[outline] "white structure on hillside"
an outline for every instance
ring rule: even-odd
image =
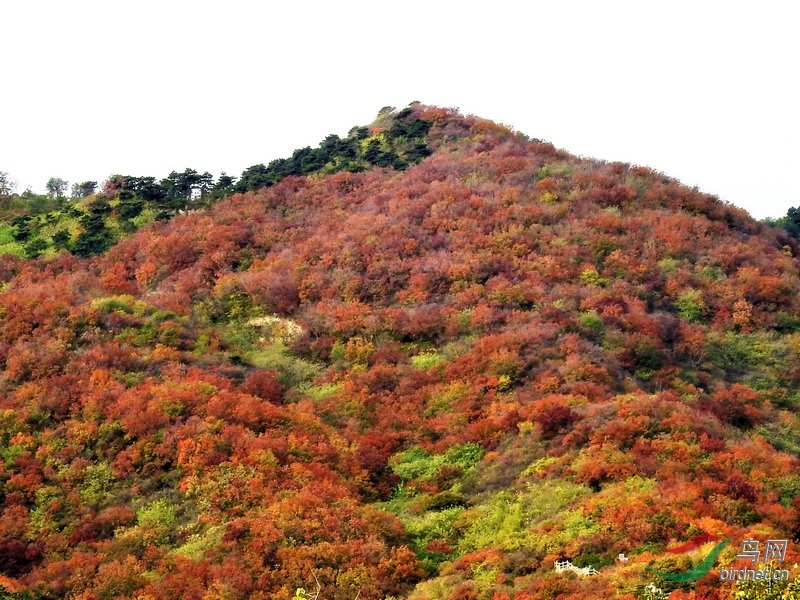
[[[599,572],[593,567],[577,567],[568,560],[564,560],[560,561],[555,561],[556,572],[561,572],[566,570],[570,570],[583,577],[596,575]]]

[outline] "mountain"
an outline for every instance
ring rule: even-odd
[[[800,245],[789,235],[651,169],[579,158],[487,120],[417,103],[402,111],[385,111],[361,133],[350,169],[303,156],[304,174],[286,171],[198,209],[187,205],[113,238],[101,253],[48,252],[35,259],[0,255],[0,584],[13,596],[31,598],[444,598],[455,599],[626,598],[768,598],[771,593],[799,594],[796,581],[800,527],[800,367]],[[697,582],[672,582],[651,572],[684,573],[703,559],[703,551],[668,552],[723,538],[733,540],[715,564],[741,568],[741,541],[787,540],[784,562],[792,582],[721,582],[716,568]],[[555,570],[561,560],[598,571],[587,578]],[[86,200],[103,203],[119,213],[119,195]],[[413,140],[398,150],[391,131]],[[382,151],[400,157],[378,165]]]

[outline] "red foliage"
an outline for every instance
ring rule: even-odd
[[[750,427],[764,420],[763,402],[759,394],[747,386],[739,384],[733,384],[728,387],[719,390],[712,393],[705,403],[708,409],[720,419],[738,427]]]
[[[579,415],[571,408],[563,398],[557,397],[553,397],[543,399],[535,403],[533,421],[539,425],[543,438],[548,439],[566,432],[579,419]]]
[[[256,370],[247,375],[242,385],[242,391],[272,403],[276,404],[280,403],[282,392],[282,387],[276,378],[276,373],[262,370]]]

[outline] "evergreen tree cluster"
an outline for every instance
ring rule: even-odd
[[[271,186],[287,177],[344,171],[361,172],[374,168],[404,169],[430,155],[427,137],[431,122],[416,118],[411,107],[398,112],[387,106],[372,127],[353,127],[344,139],[335,134],[328,135],[316,148],[306,147],[295,150],[290,157],[248,167],[238,179],[223,172],[217,179],[210,173],[187,168],[181,172],[173,171],[161,181],[152,176],[111,175],[98,194],[96,181],[73,184],[71,201],[64,196],[68,183],[61,178],[52,178],[47,182],[48,195],[38,195],[27,192],[20,197],[9,194],[13,188],[7,173],[3,174],[0,196],[6,196],[0,206],[0,254],[15,254],[29,258],[65,250],[82,257],[102,253],[118,240],[152,221],[164,221],[179,213],[206,207],[222,198]]]

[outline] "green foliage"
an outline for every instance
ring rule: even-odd
[[[456,381],[450,383],[432,395],[428,402],[424,412],[424,416],[429,417],[444,412],[448,412],[455,403],[469,393],[469,388],[465,383]]]
[[[30,525],[31,531],[37,533],[56,532],[62,529],[64,525],[62,521],[65,511],[65,504],[62,490],[55,486],[42,486],[35,491],[34,496],[34,505],[30,513]]]
[[[760,521],[761,517],[756,508],[748,501],[743,499],[733,500],[735,499],[726,498],[720,502],[719,511],[722,520],[727,523],[744,527],[751,525]]]
[[[462,467],[465,471],[477,464],[483,459],[484,453],[483,449],[479,445],[472,443],[454,445],[445,452],[443,459],[443,464],[456,465]]]
[[[539,201],[544,204],[554,204],[559,201],[559,196],[555,193],[550,191],[546,191],[539,196]]]
[[[662,273],[666,275],[672,275],[677,271],[680,264],[678,260],[673,257],[666,257],[657,262],[657,264]]]
[[[130,295],[118,295],[98,298],[91,301],[90,308],[99,310],[104,314],[108,314],[113,312],[117,312],[130,315],[143,316],[152,310],[145,302],[137,299]]]
[[[705,279],[712,281],[719,281],[724,280],[726,276],[723,270],[716,266],[712,266],[706,265],[701,268],[698,272],[698,276]]]
[[[46,188],[49,195],[56,198],[62,198],[64,195],[68,187],[68,182],[60,178],[54,177],[51,177],[46,184]]]
[[[498,547],[504,550],[514,550],[528,543],[528,537],[525,526],[527,519],[526,511],[519,499],[506,491],[495,495],[491,501],[478,508],[472,515],[474,520],[467,529],[458,546],[461,552],[468,552],[492,546]]]
[[[531,463],[519,474],[519,478],[523,480],[531,476],[533,476],[543,472],[549,465],[551,465],[557,461],[556,457],[549,456],[547,457],[543,457],[536,460]],[[532,422],[528,421],[526,425],[530,426]]]
[[[778,491],[781,504],[788,507],[794,499],[800,496],[800,475],[790,475],[788,476],[779,478],[774,482],[774,486]]]
[[[136,216],[130,219],[129,222],[131,224],[134,231],[146,226],[157,221],[158,219],[158,212],[153,208],[146,207]]]
[[[284,385],[291,387],[301,387],[320,375],[322,371],[320,366],[311,362],[293,355],[285,345],[280,343],[274,343],[257,350],[247,351],[241,354],[242,359],[248,364],[261,369],[275,370],[279,373],[278,380]]]
[[[250,295],[238,288],[234,288],[227,292],[211,299],[205,301],[201,308],[206,316],[210,318],[213,322],[222,322],[242,324],[246,321],[263,313]]]
[[[461,467],[465,472],[478,463],[483,458],[483,449],[475,444],[459,444],[451,447],[444,454],[432,455],[418,445],[392,456],[389,461],[390,466],[395,474],[405,481],[417,480],[422,481],[431,479],[440,469],[444,465],[453,465]]]
[[[592,552],[579,555],[571,560],[574,566],[582,568],[587,568],[592,567],[599,570],[600,569],[607,566],[613,565],[615,561],[613,557],[607,554],[600,554]]]
[[[688,289],[681,292],[675,302],[679,314],[683,319],[693,322],[704,321],[708,313],[708,308],[703,299],[702,291],[694,289]]]
[[[345,362],[345,344],[340,341],[342,340],[336,340],[331,347],[329,355],[329,360],[331,364],[336,365],[340,364]]]
[[[557,176],[567,176],[571,174],[574,169],[574,165],[567,161],[559,161],[555,162],[549,163],[540,168],[537,174],[538,178],[552,177]]]
[[[796,332],[800,330],[800,315],[791,314],[784,311],[778,311],[775,315],[775,323],[774,328],[781,332]]]
[[[58,249],[71,249],[88,254],[106,249],[114,237],[106,227],[107,213],[107,203],[101,202],[84,203],[78,208],[60,199],[35,196],[19,208],[13,203],[0,207],[0,231],[12,225],[10,232],[16,241],[23,245],[25,255],[31,257],[55,254]],[[13,246],[6,246],[5,253],[19,253]],[[73,231],[76,231],[73,243]],[[0,251],[5,246],[0,244]]]
[[[437,365],[443,362],[444,358],[440,353],[434,352],[424,352],[411,357],[411,364],[415,369],[428,370]]]
[[[495,494],[486,502],[470,510],[471,522],[465,530],[459,545],[460,551],[467,552],[489,547],[497,547],[507,550],[513,550],[524,546],[539,547],[548,551],[560,551],[556,548],[559,543],[566,545],[568,541],[583,537],[596,530],[596,526],[586,517],[578,512],[565,512],[560,514],[562,533],[553,535],[544,547],[542,540],[529,529],[534,523],[567,507],[576,500],[591,492],[587,487],[558,480],[546,480],[530,484],[521,492],[513,493],[502,491]]]
[[[156,324],[149,322],[137,327],[129,327],[124,329],[118,334],[117,339],[137,347],[144,347],[153,345],[156,342],[158,335]]]
[[[646,478],[636,475],[629,478],[624,482],[624,486],[627,491],[632,494],[638,494],[650,492],[655,488],[657,481],[652,478]]]
[[[430,479],[444,462],[444,457],[432,455],[419,446],[415,446],[390,458],[389,464],[395,474],[405,481],[417,479]]]
[[[755,389],[771,388],[790,354],[791,340],[770,331],[759,331],[751,334],[728,332],[724,333],[710,332],[707,338],[707,359],[710,364],[726,372],[729,378],[739,380],[750,385]]]
[[[800,207],[790,207],[787,211],[786,215],[777,219],[768,218],[763,221],[766,224],[775,227],[781,227],[792,237],[797,240],[800,240]]]
[[[172,551],[173,553],[196,561],[201,559],[207,551],[211,550],[219,544],[223,537],[225,530],[225,526],[211,526],[202,532],[190,535],[183,544]]]
[[[796,598],[800,598],[800,578],[798,578],[796,569],[786,568],[789,566],[776,563],[772,563],[772,569],[785,569],[789,571],[789,581],[757,581],[753,580],[737,581],[735,585],[735,591],[733,597],[738,600],[740,598],[748,600],[792,600]],[[763,569],[766,565],[760,564],[755,568]]]
[[[176,507],[173,503],[163,498],[147,504],[138,509],[136,513],[137,527],[143,539],[151,543],[158,544],[166,544],[171,541],[173,533],[173,528],[176,522]]]
[[[307,593],[304,588],[296,588],[295,592],[291,600],[304,600],[313,599],[315,595]]]
[[[429,511],[416,515],[406,513],[400,515],[407,534],[417,555],[421,558],[423,567],[429,572],[435,572],[438,565],[448,558],[449,553],[430,549],[431,542],[438,540],[444,541],[450,546],[454,546],[458,535],[458,529],[457,525],[465,510],[461,507],[453,507],[441,510]]]
[[[425,501],[425,506],[426,510],[437,511],[457,507],[464,507],[468,505],[468,501],[462,494],[450,491],[445,491],[433,495]]]
[[[302,388],[304,392],[314,400],[322,400],[329,397],[337,395],[341,392],[343,387],[341,383],[331,382],[316,385],[312,385]]]
[[[23,245],[15,237],[16,231],[16,227],[6,223],[0,223],[0,254],[10,254],[21,257],[25,255],[25,250]]]
[[[769,442],[772,446],[781,451],[800,457],[800,427],[798,427],[798,420],[796,419],[794,428],[790,428],[781,423],[771,423],[760,425],[755,428],[755,432],[760,435]]]
[[[7,172],[3,171],[0,171],[0,196],[4,196],[11,195],[16,187],[16,182],[13,181]]]
[[[580,280],[584,283],[588,285],[596,286],[600,287],[604,287],[608,285],[608,281],[604,278],[599,275],[598,271],[594,268],[586,268],[581,272],[580,276]]]
[[[10,222],[14,219],[21,216],[25,216],[29,217],[38,215],[42,215],[63,209],[63,201],[46,195],[41,195],[25,193],[21,196],[14,196],[3,198],[0,208],[0,213],[3,217],[3,222]]]
[[[7,466],[13,465],[18,457],[22,456],[25,452],[24,446],[16,444],[11,445],[4,445],[0,446],[0,457]]]
[[[655,559],[648,564],[648,568],[662,573],[675,574],[685,573],[694,568],[691,558],[684,553],[683,555],[671,556]],[[655,586],[662,590],[667,595],[674,590],[687,585],[664,578],[656,575],[656,581]]]
[[[598,340],[601,338],[605,327],[603,321],[595,311],[589,311],[580,314],[579,321],[580,326],[589,332],[593,339]]]
[[[72,249],[73,253],[79,256],[87,257],[105,251],[114,241],[112,230],[107,225],[106,220],[112,209],[107,201],[103,199],[96,199],[89,204],[87,213],[81,216],[79,220],[82,230],[75,240]]]
[[[32,598],[30,594],[25,592],[15,593],[8,592],[4,586],[0,583],[0,600],[28,600]]]
[[[73,184],[72,189],[72,197],[77,199],[81,199],[94,194],[96,190],[97,186],[97,181],[86,181],[82,182]]]
[[[102,462],[90,465],[84,471],[83,483],[80,493],[81,498],[84,503],[91,507],[100,507],[108,500],[112,498],[111,492],[113,483],[115,479],[113,472],[107,463]]]
[[[365,367],[375,350],[374,344],[367,339],[359,336],[351,337],[344,345],[343,352],[344,359],[351,365]]]
[[[328,135],[317,148],[306,147],[295,151],[290,158],[274,160],[267,165],[254,165],[245,170],[239,180],[232,188],[239,192],[251,191],[270,186],[291,175],[306,175],[321,171],[327,173],[341,171],[360,172],[373,166],[401,169],[421,161],[431,153],[427,145],[427,133],[431,126],[430,122],[410,118],[413,112],[407,109],[396,114],[390,106],[388,111],[381,114],[379,128],[388,127],[385,132],[370,135],[367,128],[353,128],[347,138],[342,139],[335,135]]]

